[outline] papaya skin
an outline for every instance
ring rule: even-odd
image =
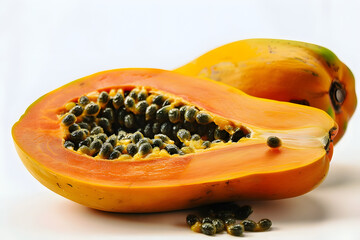
[[[43,96],[30,106],[25,113],[13,127],[12,132],[17,152],[29,172],[44,185],[53,191],[73,201],[95,209],[114,212],[156,212],[188,208],[215,202],[245,199],[276,199],[299,196],[315,188],[324,178],[328,170],[333,148],[331,140],[336,135],[336,124],[328,115],[317,109],[304,106],[251,97],[234,88],[214,81],[185,76],[168,71],[153,69],[118,69],[98,73],[72,82]],[[58,113],[62,111],[66,103],[75,98],[98,89],[131,86],[147,86],[177,95],[192,103],[226,119],[244,124],[252,130],[252,136],[242,141],[199,153],[180,156],[161,157],[137,161],[113,161],[96,159],[64,148]],[[271,150],[266,144],[266,136],[276,134],[282,138],[282,147]],[[328,152],[323,148],[329,142]]]
[[[184,74],[217,80],[235,87],[252,96],[309,105],[326,111],[339,124],[339,131],[333,143],[337,143],[345,133],[348,122],[356,109],[357,101],[355,90],[355,79],[350,69],[338,59],[336,55],[328,49],[317,45],[298,41],[271,39],[248,39],[226,44],[208,52],[174,71]],[[344,100],[337,101],[335,91],[331,91],[332,86],[340,87],[343,94]]]

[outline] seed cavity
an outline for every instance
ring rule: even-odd
[[[230,144],[234,142],[238,142],[251,132],[243,126],[236,126],[233,122],[225,126],[220,126],[215,123],[216,119],[211,113],[192,105],[180,98],[167,93],[142,87],[136,87],[131,89],[111,89],[94,92],[81,96],[75,101],[67,103],[64,107],[64,111],[61,115],[61,126],[64,130],[64,147],[68,149],[100,159],[113,160],[127,160],[151,157],[161,157],[165,156],[191,154],[225,144]],[[212,233],[211,227],[203,230]],[[208,222],[212,225],[216,223]]]

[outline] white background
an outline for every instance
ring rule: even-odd
[[[192,233],[183,222],[190,210],[158,214],[111,214],[88,209],[59,196],[44,187],[30,175],[22,164],[14,149],[10,129],[29,105],[42,95],[72,80],[103,70],[126,67],[148,67],[172,69],[182,65],[209,50],[226,43],[242,39],[259,37],[291,39],[315,43],[329,48],[352,69],[356,78],[360,80],[360,2],[355,0],[282,1],[278,0],[226,1],[108,1],[0,0],[0,101],[1,107],[0,130],[0,239],[117,239],[128,238],[179,239],[188,238],[209,239],[205,235]],[[258,220],[264,216],[273,220],[273,230],[265,233],[246,233],[246,239],[317,239],[326,237],[330,239],[360,239],[360,152],[359,148],[360,124],[360,112],[357,111],[350,122],[345,136],[336,147],[328,177],[320,187],[303,196],[291,199],[267,202],[245,202],[254,206],[253,220]],[[216,235],[217,239],[233,239],[228,234]],[[358,80],[357,93],[360,85]]]

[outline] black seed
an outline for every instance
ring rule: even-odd
[[[111,160],[119,158],[121,154],[119,151],[115,150],[113,150],[110,155],[109,158]]]
[[[172,132],[172,138],[176,138],[176,140],[178,140],[177,137],[177,132],[182,128],[182,124],[180,123],[176,123],[178,124],[173,125]]]
[[[161,127],[161,123],[159,123],[155,122],[152,127],[153,134],[159,134],[160,132]]]
[[[115,147],[117,143],[117,136],[115,135],[111,135],[106,141],[106,143],[110,143],[113,147]]]
[[[91,115],[91,116],[95,115],[99,112],[100,108],[98,104],[92,102],[90,103],[87,105],[86,104],[85,110],[85,114],[87,115]]]
[[[164,122],[168,120],[168,113],[170,109],[170,106],[165,106],[163,107],[158,110],[157,109],[156,116],[156,120],[162,122]]]
[[[120,109],[118,115],[118,123],[122,126],[124,126],[125,122],[124,120],[126,115],[129,113],[123,109]]]
[[[146,98],[148,97],[148,94],[146,90],[144,89],[140,91],[137,96],[138,101],[142,101],[147,99]]]
[[[91,124],[95,121],[96,117],[94,116],[89,116],[85,115],[87,116],[83,116],[83,123]],[[80,123],[79,124],[81,127]]]
[[[124,145],[119,145],[115,147],[114,150],[121,152],[119,153],[124,153],[125,148]]]
[[[113,146],[109,143],[104,143],[102,146],[98,155],[102,158],[105,159],[109,158],[110,155],[113,150]]]
[[[179,152],[179,149],[176,145],[172,144],[169,144],[165,146],[165,150],[171,155],[180,153]]]
[[[224,222],[220,219],[214,219],[213,221],[212,219],[212,224],[214,225],[216,229],[216,233],[219,233],[223,231],[225,227],[225,226]]]
[[[186,121],[184,121],[183,126],[183,127],[191,133],[194,133],[196,129],[194,124],[190,122]]]
[[[162,95],[158,95],[154,97],[152,102],[155,104],[159,105],[160,107],[162,105],[163,101],[163,96]]]
[[[112,103],[115,109],[117,109],[124,105],[124,96],[122,94],[118,92],[114,97],[112,100]]]
[[[91,128],[89,124],[84,122],[79,122],[78,124],[81,129],[86,129],[90,131]]]
[[[210,141],[213,141],[214,140],[214,136],[215,128],[214,127],[210,127],[208,131],[206,137],[207,135],[207,139]]]
[[[240,129],[238,129],[238,130],[234,132],[235,133],[231,136],[230,140],[233,142],[238,142],[241,138],[245,137],[245,133]]]
[[[99,94],[98,99],[99,106],[100,105],[103,107],[107,104],[109,100],[109,96],[107,92],[103,91]]]
[[[267,230],[271,227],[272,223],[271,220],[267,219],[261,219],[258,223],[259,226],[261,230]]]
[[[166,122],[162,124],[160,128],[160,132],[163,134],[167,136],[171,136],[172,134],[172,124],[168,122]]]
[[[64,143],[64,147],[67,148],[74,148],[75,146],[75,144],[73,142],[69,141],[65,141]]]
[[[206,136],[208,132],[209,128],[209,127],[208,125],[204,125],[198,124],[197,127],[197,133],[201,136]]]
[[[168,113],[168,115],[170,122],[175,123],[179,122],[180,120],[180,112],[178,108],[172,108],[174,109],[170,109]]]
[[[135,115],[135,119],[138,127],[142,128],[144,127],[146,123],[145,116],[143,115]]]
[[[247,205],[243,205],[245,206],[239,207],[239,208],[235,210],[235,216],[236,218],[241,220],[245,219],[249,217],[253,211],[251,207],[252,206]]]
[[[133,114],[131,113],[129,114],[127,114],[124,119],[124,124],[126,128],[131,129],[135,127],[135,118]]]
[[[193,141],[197,141],[201,139],[200,135],[196,134],[195,134],[191,136],[191,140]]]
[[[128,96],[127,98],[126,96],[124,103],[126,108],[128,109],[132,109],[135,105],[135,101],[132,97]]]
[[[214,220],[210,217],[204,217],[201,222],[203,223],[201,224],[208,223],[212,223],[212,220]]]
[[[216,229],[214,225],[211,223],[205,223],[201,225],[201,229],[202,233],[206,234],[207,235],[214,235],[216,233]]]
[[[72,132],[80,129],[80,126],[77,124],[75,123],[71,125],[70,124],[69,129],[68,127],[70,134]]]
[[[210,143],[215,143],[213,144],[218,143],[224,142],[222,140],[218,139],[216,140],[214,140]]]
[[[145,155],[151,152],[152,152],[152,147],[150,143],[145,143],[141,144],[139,148],[139,152],[141,155]]]
[[[168,143],[170,140],[171,139],[167,136],[163,134],[157,134],[153,137],[156,139],[161,139],[164,143]]]
[[[80,129],[75,131],[70,134],[70,138],[72,141],[77,143],[84,140],[87,136],[88,135],[88,131],[84,129]]]
[[[179,111],[180,115],[180,119],[183,120],[185,120],[185,116],[184,118],[185,113],[188,108],[189,107],[185,105],[181,107],[180,107]]]
[[[125,131],[121,130],[118,132],[118,140],[119,140],[123,139],[126,135],[127,133]]]
[[[165,143],[160,139],[153,139],[152,141],[153,143],[153,147],[160,147],[158,148],[163,149],[165,147]]]
[[[148,138],[143,138],[141,139],[136,143],[138,147],[143,144],[146,143],[151,143],[150,139]]]
[[[65,126],[69,126],[75,123],[76,119],[76,116],[74,114],[70,113],[71,114],[67,114],[62,120],[62,122]]]
[[[226,130],[222,130],[218,128],[216,128],[214,132],[214,138],[217,139],[224,140],[226,142],[229,138],[230,135],[229,134]]]
[[[271,148],[276,148],[280,147],[282,143],[281,142],[280,138],[279,138],[275,136],[272,136],[268,137],[267,141],[267,145]]]
[[[88,97],[86,96],[81,96],[78,101],[80,105],[84,106],[90,103],[90,101]]]
[[[111,128],[111,124],[107,118],[100,118],[98,121],[98,125],[103,128],[106,132],[110,132],[112,131]]]
[[[247,219],[243,221],[242,220],[243,227],[244,225],[244,230],[247,231],[254,231],[255,229],[257,224],[255,224],[257,223],[251,220]]]
[[[184,129],[180,129],[177,133],[177,135],[178,139],[182,142],[185,142],[186,140],[190,140],[191,136],[190,132],[188,130]]]
[[[236,223],[236,219],[232,218],[228,218],[224,220],[224,222],[225,226],[229,226],[235,224]]]
[[[128,96],[134,99],[135,100],[137,100],[138,90],[139,89],[133,88],[135,89],[131,90]]]
[[[190,122],[194,122],[196,118],[196,116],[198,112],[198,110],[194,107],[189,107],[186,111],[184,117],[186,121]]]
[[[152,104],[146,108],[145,115],[147,121],[153,119],[157,118],[156,117],[156,113],[158,109],[158,106],[154,104]]]
[[[145,114],[146,111],[148,106],[149,106],[147,102],[144,100],[141,101],[137,103],[135,108],[138,113],[141,114]]]
[[[144,136],[151,138],[153,138],[152,125],[149,123],[145,125],[144,129],[143,133],[144,131]]]
[[[199,217],[193,214],[189,214],[186,218],[186,222],[190,227],[194,225],[196,222],[200,222],[200,221]]]
[[[138,141],[144,137],[142,133],[138,131],[136,132],[132,135],[131,139],[133,143],[137,143]]]
[[[102,113],[102,117],[107,118],[111,123],[114,122],[114,110],[111,108],[105,108],[103,112]]]
[[[101,133],[97,135],[96,138],[102,140],[100,141],[105,142],[107,139],[107,135],[105,133]]]
[[[79,147],[84,146],[85,146],[89,147],[92,141],[93,140],[89,137],[87,137],[87,138],[79,143]]]
[[[78,117],[79,116],[83,113],[83,108],[79,105],[77,105],[71,109],[70,112],[71,113]]]
[[[138,151],[138,149],[136,145],[137,144],[131,143],[127,145],[127,153],[132,156],[134,156]]]
[[[202,124],[202,125],[209,124],[211,121],[212,123],[212,118],[208,113],[201,111],[197,113],[196,118],[197,123]]]
[[[235,224],[227,226],[227,231],[230,235],[237,236],[241,236],[244,231],[244,227],[240,224]]]
[[[95,139],[90,145],[89,147],[91,152],[92,152],[92,156],[93,155],[99,152],[99,151],[102,146],[103,142],[99,139]]]
[[[93,128],[90,133],[92,135],[96,135],[100,133],[104,133],[104,131],[102,127],[98,126],[94,128]]]
[[[202,144],[202,146],[206,147],[204,148],[206,149],[210,147],[211,145],[210,141],[204,141]]]
[[[124,91],[124,97],[127,97],[129,95],[130,91]]]
[[[166,106],[171,104],[171,100],[169,99],[168,99],[164,101],[162,105],[162,106]]]

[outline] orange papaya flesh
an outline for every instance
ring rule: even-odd
[[[237,88],[252,96],[296,103],[307,105],[324,110],[338,123],[339,129],[334,143],[338,142],[345,133],[348,123],[356,108],[357,102],[354,76],[348,67],[338,59],[336,55],[328,49],[314,44],[296,41],[272,39],[247,39],[227,44],[212,50],[179,68],[174,71],[189,75],[208,78],[228,84]]]
[[[44,185],[53,191],[73,201],[95,209],[116,212],[156,212],[188,208],[215,202],[251,199],[276,199],[299,196],[315,188],[324,178],[328,170],[333,148],[332,140],[336,134],[336,123],[323,111],[305,106],[253,97],[245,94],[239,90],[215,81],[208,81],[158,69],[118,69],[98,73],[76,80],[45,95],[32,104],[12,129],[15,145],[19,155],[29,172]],[[111,160],[94,157],[64,147],[64,128],[61,115],[69,102],[76,101],[79,97],[95,91],[100,92],[104,89],[131,89],[135,87],[144,87],[176,96],[200,109],[204,109],[216,118],[227,120],[217,124],[223,129],[229,123],[249,129],[250,137],[241,139],[237,142],[220,144],[210,148],[183,155],[178,154],[162,156]],[[277,136],[281,141],[281,147],[270,148],[267,143],[268,136]]]

